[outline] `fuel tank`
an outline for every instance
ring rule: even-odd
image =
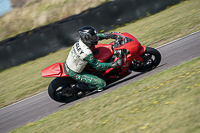
[[[99,45],[94,45],[96,46],[92,48],[94,49],[92,49],[94,57],[98,60],[100,61],[98,62],[104,62],[108,60],[108,59],[112,57],[113,53],[112,46],[111,44],[97,44]]]

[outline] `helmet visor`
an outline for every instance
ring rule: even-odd
[[[99,37],[96,35],[94,35],[90,37],[90,40],[93,42],[99,41]]]

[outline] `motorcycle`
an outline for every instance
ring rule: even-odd
[[[99,62],[111,62],[115,61],[120,58],[123,60],[122,66],[115,68],[110,68],[104,71],[98,71],[88,64],[84,70],[93,75],[100,77],[106,81],[107,85],[112,83],[127,76],[133,72],[131,71],[142,72],[146,72],[156,68],[159,64],[161,60],[161,56],[160,52],[156,49],[150,47],[142,46],[136,38],[130,34],[126,32],[122,33],[114,33],[121,36],[123,38],[118,38],[114,41],[108,44],[100,44],[96,45],[91,49],[95,58],[99,60]],[[46,68],[41,71],[43,77],[57,77],[48,85],[48,93],[51,98],[56,101],[64,103],[72,101],[87,95],[96,90],[87,90],[79,89],[73,94],[69,95],[69,90],[76,86],[78,82],[71,78],[68,73],[66,69],[66,65],[65,61],[60,63],[56,63]]]

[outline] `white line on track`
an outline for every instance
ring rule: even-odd
[[[162,45],[156,48],[157,49],[165,46],[170,45],[170,44],[183,39],[198,33],[200,32],[200,30],[196,32],[195,32],[183,37],[177,39]]]
[[[0,109],[0,111],[9,107],[17,104],[27,100],[33,98],[46,92],[45,90],[44,92],[42,92],[40,93],[25,99],[12,104]]]

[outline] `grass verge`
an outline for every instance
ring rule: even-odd
[[[171,7],[159,13],[137,21],[133,23],[127,24],[123,27],[116,26],[116,31],[124,32],[128,32],[134,35],[143,45],[155,47],[164,44],[164,43],[178,38],[189,34],[196,31],[200,30],[200,18],[199,20],[200,12],[200,5],[199,0],[191,0],[189,1],[184,1],[177,5]],[[40,71],[44,68],[54,63],[59,62],[63,62],[67,58],[68,52],[70,48],[65,49],[57,51],[57,52],[30,62],[5,70],[0,72],[0,80],[1,78],[0,86],[0,90],[1,94],[0,99],[0,108],[4,107],[15,102],[31,96],[43,91],[46,90],[48,85],[53,78],[42,78]]]
[[[10,12],[1,17],[0,18],[0,23],[1,27],[0,34],[0,40],[1,40],[14,36],[18,34],[35,28],[41,26],[57,21],[63,18],[67,18],[68,17],[79,13],[89,8],[95,7],[105,2],[111,1],[113,0],[29,0],[26,5],[21,8],[16,8],[14,9]]]
[[[38,132],[46,132],[51,133],[57,132],[62,133],[66,132],[75,133],[83,132],[92,133],[128,133],[132,132],[143,133],[151,132],[166,133],[175,133],[179,132],[184,133],[196,133],[200,132],[200,99],[199,95],[200,91],[200,58],[196,58],[196,59],[175,67],[169,69],[157,74],[145,78],[127,85],[114,91],[108,93],[96,98],[85,101],[51,115],[38,121],[28,124],[23,127],[14,130],[10,133],[20,133],[27,132],[31,133]]]
[[[197,31],[200,30],[200,18],[199,20],[200,12],[200,2],[197,0],[189,0],[180,3],[169,8],[161,12],[154,15],[147,15],[150,16],[139,20],[134,23],[127,24],[123,27],[120,27],[116,26],[116,31],[123,32],[128,32],[135,36],[141,43],[146,45],[149,46],[155,47],[173,40]]]

